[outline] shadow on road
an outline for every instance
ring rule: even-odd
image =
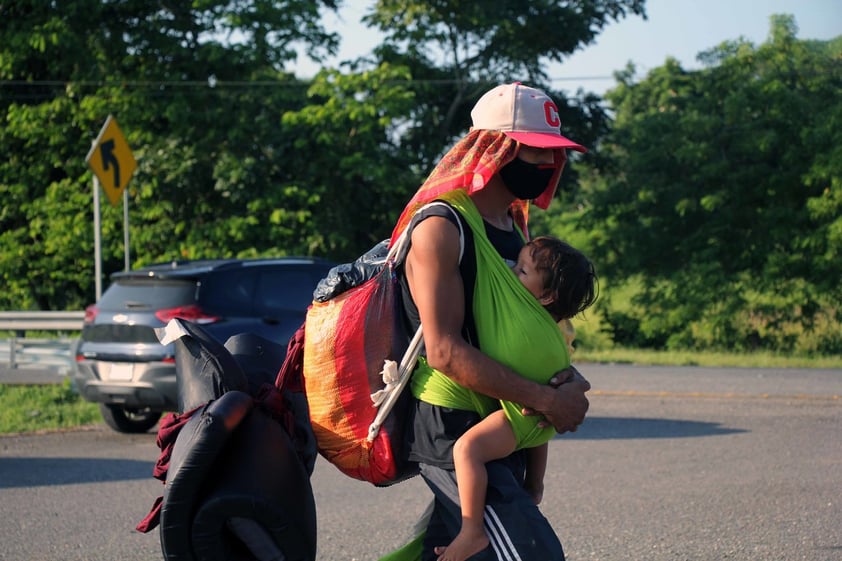
[[[2,457],[0,461],[0,488],[35,487],[143,479],[151,479],[154,462],[120,459],[85,458],[14,458]]]
[[[125,459],[97,458],[52,458],[42,457],[20,458],[0,457],[0,488],[35,487],[146,479],[151,479],[154,462]],[[556,438],[584,440],[683,438],[726,435],[748,432],[744,429],[723,427],[719,423],[673,419],[660,419],[629,417],[588,417],[577,432],[561,435]]]
[[[566,433],[555,438],[590,440],[674,438],[681,438],[724,435],[747,432],[747,430],[724,427],[718,423],[672,419],[660,419],[625,417],[587,417],[585,421],[575,433]]]

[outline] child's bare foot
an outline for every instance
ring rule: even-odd
[[[489,539],[482,528],[477,531],[470,531],[463,528],[452,542],[447,547],[439,546],[434,549],[435,553],[439,556],[437,561],[462,561],[481,551],[487,547],[489,543]]]

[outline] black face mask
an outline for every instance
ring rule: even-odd
[[[523,200],[531,200],[540,196],[546,189],[555,171],[553,166],[545,164],[534,164],[526,162],[519,158],[515,159],[500,169],[499,173],[508,190],[517,198]]]

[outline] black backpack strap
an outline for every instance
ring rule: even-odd
[[[479,348],[479,341],[476,329],[473,311],[473,297],[477,271],[475,246],[473,232],[462,215],[451,205],[444,201],[437,200],[426,205],[416,212],[406,230],[408,237],[414,227],[418,223],[431,216],[437,216],[442,217],[450,221],[460,229],[462,241],[461,255],[459,264],[460,272],[463,280],[465,308],[462,335],[472,346]],[[411,297],[405,277],[402,273],[401,278],[402,291],[404,296],[406,313],[410,324],[410,332],[414,332],[418,324],[418,314]],[[398,261],[402,263],[409,246],[407,242],[405,252]]]
[[[467,224],[463,216],[457,210],[456,214],[461,222],[465,241],[463,254],[459,266],[461,275],[463,280],[465,304],[463,330],[463,335],[468,342],[476,348],[480,348],[479,339],[477,333],[473,311],[473,305],[474,289],[476,281],[477,271],[476,253],[473,233],[471,229]]]

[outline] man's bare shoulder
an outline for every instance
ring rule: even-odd
[[[458,265],[460,245],[460,235],[458,227],[445,217],[437,216],[429,216],[416,225],[412,232],[411,239],[410,253],[416,260],[420,259],[424,261],[430,260],[444,264],[449,263]]]

